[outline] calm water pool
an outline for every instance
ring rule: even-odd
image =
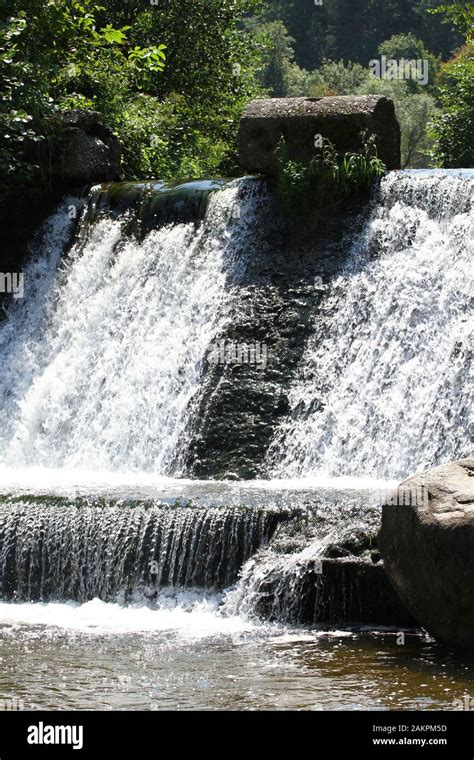
[[[128,608],[95,600],[86,604],[0,604],[0,696],[5,700],[23,700],[25,709],[160,710],[164,709],[263,710],[453,709],[453,700],[474,693],[474,674],[468,657],[445,652],[424,636],[407,633],[402,646],[395,631],[312,631],[259,623],[236,616],[226,616],[221,597],[189,592],[182,595],[163,593],[158,610],[139,605]]]

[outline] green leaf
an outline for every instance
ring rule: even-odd
[[[121,30],[115,29],[109,24],[100,30],[100,34],[108,43],[113,44],[123,44],[127,41],[127,37]]]

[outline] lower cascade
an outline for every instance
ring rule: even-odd
[[[220,589],[227,587],[236,581],[240,568],[260,547],[268,543],[284,513],[242,508],[212,508],[140,504],[92,505],[85,500],[69,501],[63,498],[50,499],[43,505],[40,500],[24,498],[6,501],[0,508],[0,593],[3,598],[28,601],[71,600],[82,602],[96,598],[106,601],[121,599],[125,601],[141,595],[151,601],[161,587]]]

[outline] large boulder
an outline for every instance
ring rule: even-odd
[[[315,136],[319,135],[330,140],[340,152],[359,152],[368,133],[375,135],[378,154],[389,170],[400,168],[400,131],[392,101],[382,96],[366,95],[313,98],[278,98],[254,100],[247,107],[241,117],[239,135],[239,147],[240,163],[245,170],[271,176],[276,174],[278,167],[276,149],[282,136],[287,144],[289,159],[308,164],[315,155]]]
[[[399,487],[397,496],[383,507],[382,525],[378,542],[390,580],[402,602],[424,628],[439,641],[452,646],[474,648],[474,457],[434,468],[410,478]]]
[[[84,110],[71,110],[63,114],[61,127],[58,134],[58,138],[52,143],[52,157],[51,174],[62,181],[73,185],[92,184],[105,181],[117,181],[120,177],[121,145],[113,132],[102,124],[100,114],[96,112]]]

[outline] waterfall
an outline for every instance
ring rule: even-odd
[[[327,625],[414,625],[414,621],[402,607],[391,587],[380,560],[376,538],[380,521],[380,495],[372,486],[358,489],[321,487],[309,492],[304,500],[306,507],[291,515],[289,520],[282,520],[270,543],[261,547],[242,568],[238,581],[225,595],[223,609],[229,615],[242,615],[249,619],[258,618],[291,625],[307,624],[312,626]]]
[[[0,429],[0,464],[20,468],[34,466],[112,471],[132,471],[180,474],[180,454],[185,451],[191,402],[200,384],[206,353],[225,317],[226,271],[238,265],[239,250],[246,245],[255,180],[239,180],[210,193],[205,219],[164,224],[138,237],[130,232],[130,214],[101,214],[95,189],[72,249],[67,251],[72,199],[67,199],[47,223],[42,245],[35,252],[25,272],[26,299],[13,305],[7,321],[0,325],[0,354],[2,358],[0,401],[5,422]],[[173,190],[173,220],[185,203]],[[147,223],[153,215],[148,201]]]
[[[260,509],[187,507],[182,505],[172,507],[153,503],[131,504],[105,502],[99,505],[83,500],[67,500],[63,498],[19,498],[3,500],[0,506],[0,597],[17,600],[75,600],[81,602],[93,599],[127,601],[142,594],[151,602],[160,588],[188,589],[192,588],[221,589],[234,583],[243,564],[262,546],[268,543],[280,520],[288,518],[284,512]]]
[[[472,447],[473,429],[472,406],[472,299],[474,290],[472,200],[474,181],[469,173],[433,172],[393,172],[383,179],[371,218],[359,240],[355,241],[346,266],[333,280],[322,312],[317,313],[314,329],[290,390],[290,413],[280,427],[267,453],[268,470],[273,477],[301,477],[351,475],[401,479],[420,469],[468,455]]]
[[[472,262],[472,176],[444,172],[392,172],[382,182],[365,225],[351,227],[347,245],[340,226],[329,226],[320,240],[289,244],[264,182],[252,179],[189,185],[188,190],[136,183],[94,189],[86,201],[67,197],[46,224],[25,271],[25,298],[13,301],[0,328],[0,401],[4,418],[0,436],[0,596],[9,600],[131,601],[138,595],[153,604],[161,589],[219,589],[222,614],[258,615],[289,622],[399,621],[400,615],[373,544],[381,510],[370,492],[335,492],[332,477],[399,480],[420,468],[469,454],[472,433]],[[213,346],[223,342],[258,343],[269,350],[265,366],[231,363],[217,367],[209,358]],[[268,480],[217,494],[209,481],[191,484],[184,476],[256,477],[263,459]],[[285,492],[270,479],[306,479]],[[347,531],[364,533],[361,547]],[[324,579],[316,568],[325,561]]]
[[[184,475],[287,478],[345,476],[400,479],[418,469],[469,454],[472,431],[471,407],[472,333],[469,312],[472,295],[472,175],[447,172],[392,172],[383,180],[370,217],[361,234],[355,232],[343,255],[325,256],[314,240],[288,250],[288,239],[281,235],[262,183],[251,179],[167,187],[134,183],[91,191],[71,248],[69,243],[74,226],[70,211],[81,203],[69,197],[51,218],[25,272],[25,298],[14,301],[7,320],[0,324],[0,400],[5,421],[0,430],[0,465],[11,468],[40,467],[108,472],[133,472],[180,477]],[[211,347],[226,341],[232,345],[248,343],[268,348],[267,366],[210,366]]]

